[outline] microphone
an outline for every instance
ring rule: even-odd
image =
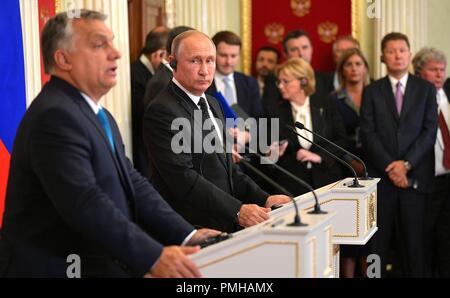
[[[301,130],[305,130],[311,133],[315,136],[323,140],[334,147],[337,148],[345,153],[362,164],[364,168],[364,176],[359,179],[364,180],[373,180],[373,178],[369,177],[368,174],[367,168],[363,160],[358,157],[335,143],[320,135],[312,131],[307,128],[301,123],[297,121],[296,123],[295,121],[295,127]]]
[[[354,176],[353,184],[347,186],[347,187],[354,188],[363,188],[364,186],[359,183],[356,172],[355,171],[351,166],[341,159],[323,147],[312,141],[303,136],[296,131],[293,126],[287,125],[286,124],[286,128],[287,128],[293,133],[297,135],[303,139],[309,142],[315,146],[322,150],[328,154],[334,159],[338,161],[343,165],[350,169]]]
[[[252,165],[250,161],[249,161],[244,157],[240,156],[240,162],[246,167],[252,171],[267,182],[268,183],[282,193],[290,197],[294,196],[287,190],[270,178],[258,169]]]
[[[271,160],[266,157],[259,154],[259,153],[255,152],[248,147],[248,145],[246,145],[247,150],[248,149],[250,153],[255,155],[265,161],[265,163],[270,164],[279,171],[303,186],[309,190],[310,191],[311,191],[314,197],[315,201],[314,209],[313,210],[308,212],[308,214],[327,214],[327,212],[326,211],[322,211],[316,194],[314,189],[313,189],[311,185],[310,185],[282,167],[278,165]],[[294,199],[292,199],[296,210],[296,214],[298,214],[297,206]]]

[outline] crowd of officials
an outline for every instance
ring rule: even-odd
[[[223,125],[229,109],[248,119],[279,119],[278,138],[273,140],[269,134],[257,137],[268,141],[268,150],[258,154],[273,157],[276,163],[317,189],[352,174],[317,146],[292,133],[285,127],[299,123],[364,159],[370,176],[381,178],[378,188],[378,231],[366,246],[343,246],[341,250],[341,277],[365,276],[367,255],[379,254],[382,264],[382,276],[429,277],[450,277],[450,101],[450,85],[445,83],[446,55],[435,48],[423,48],[413,56],[407,35],[396,32],[388,33],[381,42],[382,57],[388,76],[378,79],[370,78],[369,64],[357,41],[350,36],[339,36],[333,44],[334,72],[322,72],[312,68],[314,48],[308,33],[301,30],[290,31],[283,38],[283,53],[269,46],[259,49],[255,58],[255,78],[237,71],[241,50],[241,38],[233,32],[221,31],[210,37],[192,28],[181,26],[173,28],[157,27],[148,34],[141,55],[131,66],[133,153],[133,163],[125,156],[123,142],[113,117],[99,102],[116,83],[117,61],[122,56],[113,45],[114,35],[104,22],[106,15],[83,9],[79,19],[70,19],[62,12],[49,20],[42,33],[42,47],[45,70],[52,76],[27,111],[18,130],[12,154],[3,227],[0,236],[0,276],[66,276],[67,255],[77,253],[83,260],[82,276],[109,276],[200,277],[197,266],[186,256],[199,250],[199,243],[222,232],[231,233],[267,220],[272,206],[290,202],[290,197],[306,193],[307,189],[278,172],[272,166],[250,159],[253,164],[289,193],[282,193],[241,162],[244,154],[238,151],[254,140],[248,130]],[[350,164],[358,175],[364,175],[363,164],[303,130],[297,130],[302,136],[326,148]],[[194,150],[195,141],[212,139],[215,151]],[[188,150],[176,151],[172,145],[181,132]],[[186,119],[191,129],[173,128],[175,119]],[[236,143],[226,151],[230,134]],[[196,126],[196,115],[202,115],[203,125]]]

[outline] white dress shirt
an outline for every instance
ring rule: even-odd
[[[438,127],[437,136],[435,146],[435,175],[437,176],[446,174],[450,173],[450,169],[446,169],[443,165],[444,144],[440,128]],[[447,97],[442,87],[437,93],[438,114],[441,111],[448,126],[449,126],[450,114],[450,105]]]
[[[297,121],[303,124],[307,128],[312,131],[313,130],[310,106],[310,99],[311,98],[307,97],[303,105],[299,105],[291,101],[290,102],[292,110],[294,121]],[[304,149],[309,150],[312,145],[311,143],[298,136],[299,143]],[[313,137],[311,133],[310,133],[305,130],[301,130],[296,127],[297,132],[309,140],[313,141]]]
[[[409,75],[407,72],[403,77],[399,80],[389,75],[389,78],[394,96],[394,98],[396,93],[397,87],[397,83],[400,82],[401,84],[401,90],[403,95],[405,95],[405,91]]]
[[[209,116],[212,121],[213,124],[219,139],[222,145],[223,145],[223,138],[222,133],[219,127],[217,120],[214,116],[210,108],[208,101],[206,100],[206,96],[204,93],[200,96],[197,96],[191,93],[186,89],[174,78],[173,77],[173,82],[188,95],[188,96],[194,103],[197,107],[200,100],[200,98],[204,98],[207,105],[208,111]]]
[[[140,60],[153,76],[155,73],[155,71],[150,61],[145,54],[142,54],[139,59],[140,59]]]
[[[237,94],[235,82],[234,77],[234,73],[228,74],[230,75],[225,76],[221,74],[216,71],[214,80],[217,91],[221,93],[224,97],[225,95],[225,85],[223,81],[225,77],[228,77],[230,86],[234,97],[233,102],[230,106],[237,103]],[[230,99],[226,99],[227,101]]]

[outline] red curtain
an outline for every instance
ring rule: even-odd
[[[39,33],[41,34],[43,28],[46,23],[49,19],[55,15],[55,0],[38,0],[39,25]],[[41,54],[41,80],[42,86],[49,80],[50,76],[46,74],[45,74],[42,57],[42,51]]]
[[[311,38],[314,49],[312,64],[314,69],[322,71],[332,71],[334,67],[332,55],[332,45],[336,37],[351,34],[351,0],[282,0],[278,1],[268,0],[252,0],[252,50],[253,64],[258,49],[263,46],[271,46],[276,48],[283,54],[282,44],[282,40],[286,33],[292,30],[301,29],[309,33]]]

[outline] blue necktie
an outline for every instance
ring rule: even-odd
[[[109,141],[112,151],[115,152],[115,148],[114,143],[113,136],[109,121],[105,112],[104,109],[100,108],[97,114],[97,116],[104,129]]]

